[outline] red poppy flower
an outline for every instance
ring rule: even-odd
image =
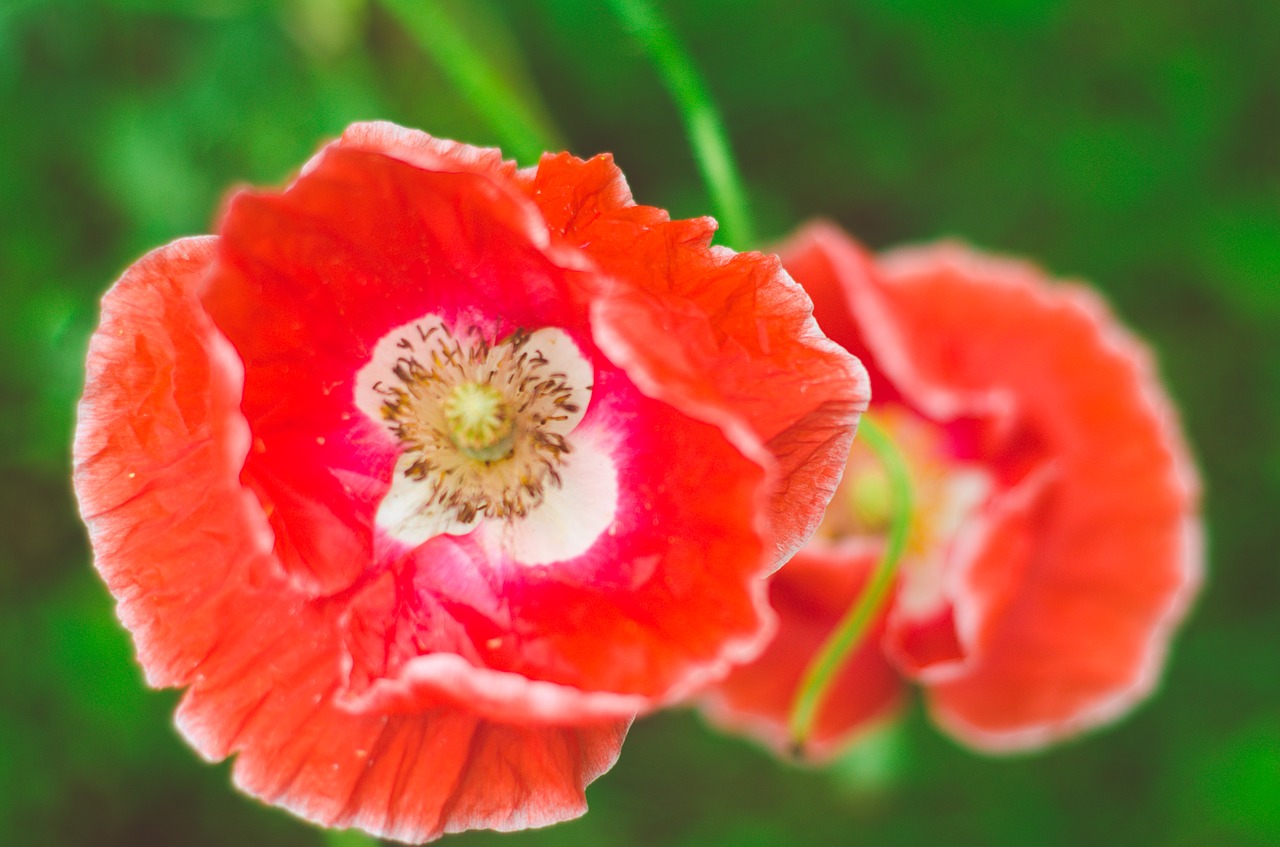
[[[384,124],[357,125],[318,154],[283,192],[242,191],[231,198],[217,237],[183,239],[142,258],[107,295],[91,349],[75,447],[76,485],[97,558],[151,685],[187,687],[176,721],[186,738],[210,760],[237,754],[235,781],[247,792],[318,822],[415,842],[472,826],[515,830],[581,814],[584,786],[612,765],[631,715],[677,698],[756,652],[772,622],[759,577],[795,550],[820,521],[868,394],[860,365],[817,331],[807,298],[771,257],[709,247],[711,220],[670,221],[662,210],[636,205],[610,157],[545,156],[537,168],[520,172],[493,150],[475,149]]]
[[[955,244],[901,250],[873,260],[836,228],[818,223],[802,231],[782,252],[784,265],[813,297],[819,325],[868,365],[880,424],[894,435],[908,463],[917,497],[909,538],[895,591],[872,631],[843,668],[814,726],[807,753],[821,758],[897,708],[902,676],[922,686],[931,714],[946,731],[972,747],[988,751],[1025,750],[1114,719],[1153,689],[1169,639],[1199,585],[1202,560],[1195,475],[1170,404],[1159,386],[1145,348],[1120,327],[1096,295],[1083,287],[1053,284],[1030,265],[982,255]],[[755,663],[733,673],[706,701],[712,718],[784,746],[787,718],[802,672],[875,567],[887,519],[884,476],[868,450],[855,444],[843,482],[815,539],[771,580],[770,599],[781,620],[777,638]]]

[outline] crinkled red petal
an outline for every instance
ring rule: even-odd
[[[343,663],[336,604],[312,601],[295,590],[273,559],[261,509],[236,479],[247,440],[237,406],[240,371],[194,297],[214,252],[214,239],[185,239],[150,254],[132,267],[104,299],[102,324],[91,340],[86,393],[80,407],[75,450],[77,494],[92,536],[96,564],[118,601],[120,617],[135,635],[140,660],[152,685],[191,686],[180,710],[179,725],[201,753],[214,760],[238,752],[235,779],[249,792],[331,826],[357,826],[390,837],[419,842],[448,831],[476,827],[507,829],[551,823],[583,812],[583,787],[611,765],[626,729],[626,721],[567,727],[504,725],[465,709],[444,706],[414,715],[353,714],[334,706]]]
[[[835,226],[809,225],[784,251],[785,261],[814,297],[820,322],[845,347],[866,356],[877,398],[892,398],[943,424],[958,458],[984,463],[1003,490],[957,544],[947,577],[951,603],[932,627],[895,628],[886,643],[901,667],[928,685],[935,716],[973,746],[996,750],[1033,746],[1116,717],[1153,687],[1169,637],[1198,586],[1201,565],[1196,482],[1176,421],[1142,346],[1123,331],[1096,298],[1079,289],[1051,286],[1039,271],[1026,265],[982,257],[955,245],[892,253],[877,265]]]
[[[339,139],[319,153],[303,170],[304,174],[314,167],[332,147],[377,153],[401,160],[427,171],[473,173],[486,176],[500,182],[520,179],[515,163],[503,159],[501,151],[495,148],[482,148],[434,137],[421,131],[403,127],[384,121],[354,123],[347,128]]]
[[[779,250],[786,267],[815,298],[820,324],[833,340],[861,358],[871,375],[871,386],[877,404],[903,404],[923,417],[934,420],[956,439],[959,457],[974,459],[971,443],[982,423],[997,419],[1005,426],[1010,399],[998,390],[975,388],[967,390],[934,381],[917,373],[907,328],[900,324],[890,302],[881,293],[879,266],[868,252],[836,226],[822,221],[810,222]]]
[[[675,698],[757,648],[770,619],[756,578],[764,564],[758,501],[770,459],[752,438],[698,421],[697,405],[662,402],[635,390],[629,356],[612,363],[597,349],[587,303],[600,298],[614,272],[548,229],[531,197],[549,199],[554,187],[481,155],[458,154],[381,129],[374,141],[347,138],[325,150],[282,195],[241,194],[229,206],[219,258],[202,300],[246,363],[244,407],[253,443],[242,478],[264,502],[276,535],[276,551],[292,581],[314,596],[349,591],[359,595],[347,622],[353,701],[403,707],[486,687],[485,713],[512,719],[545,708],[547,685],[580,690],[580,703],[560,715],[614,713]],[[387,433],[352,407],[352,380],[384,333],[426,314],[463,322],[476,320],[498,337],[519,328],[561,327],[596,369],[592,399],[579,429],[604,434],[621,483],[616,521],[583,555],[549,567],[521,565],[470,540],[436,539],[393,561],[377,554],[373,516],[389,482],[398,447]],[[560,214],[589,218],[588,207],[613,208],[630,197],[615,187],[560,195]],[[722,361],[728,383],[769,371],[748,357]],[[396,599],[388,619],[383,596],[365,590],[388,567]],[[476,670],[476,680],[459,682],[460,663],[432,657],[442,652],[462,657]],[[683,286],[694,263],[682,259],[673,275]],[[705,266],[709,284],[725,272],[718,261]],[[660,327],[645,342],[658,348],[669,341]],[[706,228],[696,224],[696,247],[706,255]],[[432,157],[446,157],[442,172],[421,169]],[[848,439],[851,423],[823,436]],[[787,431],[774,434],[778,442],[805,440]],[[812,329],[800,316],[791,320],[797,331]],[[515,673],[538,685],[514,684]],[[459,555],[471,567],[448,564]]]
[[[868,373],[869,386],[876,406],[903,401],[893,382],[886,377],[864,340],[850,303],[849,278],[855,276],[869,279],[875,276],[874,257],[832,224],[817,220],[804,226],[777,249],[785,269],[803,288],[813,302],[813,315],[822,331],[843,348],[858,358]]]
[[[544,156],[525,189],[537,205],[550,231],[576,246],[584,247],[582,234],[598,223],[622,218],[640,226],[656,226],[671,220],[665,210],[653,207],[636,205],[624,176],[609,154],[602,154],[585,161],[566,153]]]
[[[955,610],[948,602],[923,617],[907,618],[891,615],[882,644],[886,654],[902,674],[915,679],[928,679],[940,674],[953,673],[957,667],[962,666],[967,654],[956,627]]]
[[[217,642],[223,618],[234,606],[228,598],[227,572],[254,557],[257,539],[248,530],[249,505],[236,485],[226,483],[240,460],[243,425],[235,411],[240,379],[232,360],[225,362],[215,355],[213,329],[192,295],[212,259],[216,238],[181,239],[140,259],[103,298],[101,324],[90,341],[84,397],[80,403],[74,452],[76,493],[93,543],[96,565],[117,600],[119,617],[133,633],[148,682],[156,686],[186,685],[193,679],[193,670]]]
[[[629,204],[629,191],[611,159],[601,156],[586,163],[564,155],[544,158],[532,186],[533,197],[559,236],[588,254],[608,276],[624,284],[599,301],[595,313],[597,339],[646,392],[723,428],[748,455],[761,443],[775,467],[767,512],[775,567],[785,561],[815,530],[842,472],[858,417],[870,400],[866,372],[858,362],[822,335],[812,317],[809,297],[784,273],[776,257],[708,247],[715,227],[709,219],[669,222],[660,210]],[[636,317],[643,311],[653,315],[652,321]]]
[[[336,609],[273,592],[244,591],[243,601],[254,613],[228,622],[215,651],[202,665],[178,712],[178,728],[206,756],[215,760],[237,752],[234,779],[248,793],[326,826],[357,827],[384,837],[419,843],[449,832],[478,828],[509,830],[545,825],[581,815],[586,809],[583,787],[612,766],[625,735],[628,720],[562,726],[524,725],[489,721],[473,710],[446,703],[409,713],[350,712],[338,705],[342,684]]]
[[[758,650],[769,620],[757,578],[764,558],[763,542],[754,522],[765,471],[728,443],[718,428],[692,420],[670,407],[639,394],[619,371],[603,367],[597,371],[592,410],[617,442],[613,452],[621,485],[614,524],[580,558],[533,567],[497,557],[471,537],[433,539],[412,552],[409,565],[362,594],[352,608],[353,694],[393,679],[371,696],[405,709],[455,695],[458,665],[424,657],[423,643],[463,657],[481,672],[501,672],[577,690],[577,702],[560,702],[554,709],[560,720],[604,714],[628,714],[674,700]],[[541,711],[546,688],[495,684],[477,695],[476,707],[509,719]]]
[[[702,707],[714,722],[732,730],[748,733],[780,752],[791,752],[788,723],[803,674],[850,605],[856,600],[882,553],[879,545],[833,546],[810,544],[769,580],[769,600],[779,619],[778,633],[756,660],[735,670],[703,698]],[[868,630],[861,646],[849,656],[829,688],[803,752],[806,759],[819,760],[831,757],[861,733],[898,711],[903,685],[878,645],[885,628],[883,613]]]
[[[979,514],[968,521],[950,542],[945,577],[945,593],[949,601],[923,619],[911,619],[899,606],[890,613],[884,644],[887,654],[904,675],[928,683],[954,678],[968,671],[975,657],[982,657],[993,640],[1000,638],[1000,624],[1008,607],[1017,599],[1038,547],[1037,533],[1043,519],[1046,494],[1056,475],[1051,465],[1045,465],[992,497]]]
[[[984,448],[988,464],[1000,471],[1007,462],[1026,473],[1027,438],[1034,439],[1050,476],[1027,524],[1010,526],[1023,540],[993,534],[980,566],[961,570],[954,594],[958,615],[970,614],[969,629],[986,633],[965,674],[931,686],[931,705],[938,719],[975,747],[1009,749],[1036,745],[1114,718],[1153,688],[1169,638],[1198,584],[1201,564],[1196,513],[1197,485],[1168,402],[1152,370],[1146,350],[1119,326],[1098,300],[1081,289],[1051,286],[1041,273],[1028,265],[983,257],[954,245],[893,253],[882,260],[880,291],[904,347],[893,354],[908,359],[914,382],[898,386],[905,392],[1007,397],[1005,419],[990,429]],[[1022,569],[1021,584],[1012,589],[1006,572]]]
[[[289,573],[319,595],[346,589],[370,569],[373,515],[390,479],[398,448],[389,432],[353,407],[355,375],[368,361],[374,345],[392,329],[429,314],[464,325],[483,306],[484,328],[500,338],[520,327],[558,326],[583,339],[586,315],[568,292],[565,269],[556,267],[534,241],[536,212],[489,178],[466,172],[429,172],[377,153],[331,146],[284,195],[241,194],[231,201],[218,259],[203,298],[207,309],[245,362],[244,412],[254,437],[243,478],[264,503],[277,536],[277,552]],[[348,484],[353,477],[372,481],[367,487]]]

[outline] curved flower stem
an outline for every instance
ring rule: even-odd
[[[430,55],[450,82],[494,130],[503,148],[523,164],[536,163],[543,152],[562,150],[565,146],[524,103],[521,97],[502,78],[492,65],[464,36],[461,31],[442,10],[437,0],[382,0],[384,6],[395,16],[423,50]]]
[[[717,211],[723,241],[736,248],[750,248],[755,242],[753,227],[742,183],[720,115],[711,98],[705,81],[694,66],[690,57],[674,36],[667,21],[646,0],[607,0],[607,4],[647,53],[659,72],[681,115],[700,170]]]
[[[889,594],[908,538],[913,508],[913,493],[909,470],[904,458],[891,437],[868,416],[863,415],[858,435],[876,455],[888,477],[892,499],[893,517],[884,553],[869,581],[806,670],[793,703],[789,727],[793,750],[798,754],[803,750],[833,680],[847,658],[857,649]]]

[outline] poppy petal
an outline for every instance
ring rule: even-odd
[[[805,297],[771,258],[711,248],[709,220],[670,222],[663,211],[637,206],[609,158],[546,157],[539,169],[520,171],[499,155],[384,124],[366,124],[324,148],[282,192],[241,191],[230,200],[216,240],[181,242],[140,262],[107,298],[103,327],[95,337],[77,447],[77,481],[99,559],[154,682],[188,686],[176,719],[183,734],[206,757],[236,756],[235,782],[249,792],[318,822],[419,841],[455,829],[535,826],[581,813],[584,785],[611,765],[632,714],[679,699],[757,653],[772,630],[761,574],[790,553],[820,518],[867,393],[858,364],[817,334]]]
[[[517,169],[514,163],[503,159],[501,151],[496,148],[482,148],[432,136],[422,131],[403,127],[384,121],[371,121],[352,124],[346,128],[339,139],[324,148],[301,170],[304,175],[318,165],[327,151],[337,148],[377,153],[406,162],[424,170],[440,172],[465,172],[486,175],[499,182],[517,179]]]
[[[593,312],[598,340],[644,390],[723,428],[744,452],[770,457],[774,476],[768,510],[774,567],[782,565],[815,530],[840,478],[858,417],[870,399],[867,375],[860,363],[824,336],[812,316],[812,302],[773,256],[708,247],[715,228],[711,220],[669,221],[659,210],[626,205],[630,193],[611,159],[600,158],[587,162],[564,156],[542,162],[533,195],[557,231],[606,269],[620,286],[598,301]],[[646,310],[661,320],[656,326],[636,317]],[[558,190],[542,190],[543,168]],[[652,344],[655,330],[663,335],[664,344]]]
[[[291,589],[270,554],[272,540],[257,503],[236,481],[248,444],[238,409],[239,365],[208,322],[195,296],[213,257],[216,238],[184,239],[150,254],[131,267],[104,299],[102,324],[91,340],[86,394],[80,406],[75,451],[77,494],[95,546],[95,562],[116,597],[121,618],[134,634],[140,660],[152,686],[191,685],[178,714],[178,725],[198,751],[214,760],[239,752],[234,778],[246,791],[318,821],[414,841],[473,826],[506,829],[545,824],[582,814],[584,786],[611,766],[626,732],[627,720],[570,727],[524,726],[489,722],[470,710],[444,704],[421,714],[389,716],[348,712],[333,704],[340,680],[342,654],[334,606],[311,602]]]
[[[821,222],[804,227],[782,250],[785,263],[814,298],[817,318],[837,342],[864,358],[879,403],[904,408],[935,429],[953,456],[955,474],[978,467],[995,485],[991,497],[942,540],[943,567],[923,575],[904,569],[883,645],[900,671],[924,685],[934,716],[953,734],[976,748],[997,751],[1037,746],[1116,718],[1153,688],[1170,637],[1199,586],[1203,558],[1198,515],[1198,484],[1171,406],[1161,389],[1147,350],[1120,327],[1097,296],[1080,286],[1053,285],[1032,265],[982,256],[957,244],[909,249],[875,259],[835,227]],[[938,603],[917,608],[903,595],[933,585]]]
[[[95,564],[118,601],[118,615],[133,634],[148,682],[154,686],[183,685],[192,680],[192,669],[214,645],[226,604],[226,571],[255,557],[264,539],[263,528],[253,526],[250,504],[230,479],[243,453],[244,429],[236,406],[240,377],[234,358],[223,355],[211,325],[193,296],[212,259],[216,238],[185,238],[149,253],[132,266],[103,299],[101,324],[90,342],[85,393],[79,407],[74,455],[76,491],[94,545]]]
[[[475,706],[493,715],[544,714],[552,696],[563,699],[576,689],[579,703],[559,702],[560,715],[615,716],[648,709],[675,700],[759,649],[772,621],[758,576],[765,549],[752,519],[765,472],[728,443],[718,428],[696,422],[622,384],[620,373],[597,372],[595,400],[603,417],[582,438],[610,451],[626,487],[617,489],[617,509],[611,525],[580,557],[548,564],[529,565],[511,557],[518,547],[494,547],[486,533],[434,539],[411,551],[397,578],[386,577],[356,601],[348,635],[357,675],[352,695],[400,703],[436,701],[465,667],[430,656],[441,651],[464,657],[491,686]],[[509,673],[539,684],[515,684]],[[672,616],[666,610],[679,607],[688,613]]]
[[[984,507],[945,534],[951,539],[929,555],[936,557],[937,605],[920,610],[919,604],[908,603],[903,595],[913,588],[910,562],[904,565],[901,588],[889,620],[883,647],[903,674],[927,684],[963,675],[998,632],[998,621],[1020,590],[1033,552],[1042,496],[1055,474],[1048,464],[1015,485],[990,497]]]
[[[199,666],[197,681],[185,696],[177,714],[177,725],[194,747],[212,761],[236,754],[235,783],[250,794],[326,826],[357,827],[382,837],[421,843],[445,833],[475,828],[506,830],[545,825],[578,816],[586,810],[583,787],[612,766],[626,733],[629,719],[561,726],[492,722],[473,710],[442,701],[434,706],[417,703],[413,713],[353,712],[340,705],[340,645],[332,611],[306,602],[284,603],[279,591],[247,592],[241,600],[256,611],[225,628],[215,651]]]
[[[345,590],[367,573],[364,562],[400,569],[401,620],[387,623],[381,634],[399,651],[363,669],[370,679],[424,686],[423,697],[432,698],[436,671],[452,679],[461,669],[454,660],[413,661],[439,650],[459,653],[486,675],[515,673],[534,681],[582,689],[585,704],[635,695],[654,705],[670,701],[758,649],[770,620],[756,576],[775,559],[762,551],[758,499],[775,460],[728,400],[714,397],[713,427],[689,419],[706,418],[697,402],[636,390],[632,352],[613,360],[596,347],[609,332],[586,304],[606,297],[625,253],[592,253],[542,222],[536,200],[575,226],[603,214],[664,223],[665,213],[632,205],[626,186],[606,156],[584,163],[569,157],[546,157],[538,171],[504,184],[510,172],[494,159],[428,148],[424,155],[457,157],[444,172],[422,172],[394,139],[378,148],[345,141],[329,147],[282,196],[243,194],[231,203],[218,265],[202,301],[246,362],[245,409],[255,440],[243,477],[270,508],[278,553],[292,579],[317,596]],[[438,571],[436,531],[464,536],[470,525],[424,514],[382,482],[403,467],[392,438],[348,410],[368,363],[406,313],[474,323],[490,335],[549,326],[562,330],[591,365],[593,398],[573,433],[559,490],[519,527],[481,526],[457,545],[477,566],[452,570],[447,584],[428,586],[412,572]],[[695,289],[703,304],[649,299],[649,308],[681,309],[694,317],[698,334],[724,334],[737,319],[708,314],[717,295],[735,315],[746,302],[772,303],[750,319],[756,347],[772,346],[774,359],[742,353],[733,338],[715,365],[725,384],[751,383],[742,368],[787,386],[800,408],[781,412],[758,396],[756,418],[773,415],[772,449],[788,462],[788,514],[807,527],[826,500],[803,483],[838,442],[847,441],[863,398],[836,378],[857,366],[817,337],[802,296],[771,261],[708,251],[706,222],[677,222],[658,230],[645,249],[664,251],[667,237],[682,239],[669,287]],[[660,315],[627,317],[639,332],[631,343],[662,349],[671,339]],[[503,597],[507,619],[495,622],[456,597]],[[805,396],[788,370],[822,369],[826,385]],[[409,551],[378,553],[381,524]],[[572,489],[591,508],[551,508]],[[525,686],[496,685],[493,690],[524,698]],[[568,522],[573,533],[548,533],[549,524]],[[480,650],[497,637],[504,650]],[[764,330],[777,311],[781,328]],[[669,615],[673,602],[691,613]],[[697,289],[700,273],[713,291]]]
[[[554,265],[537,244],[548,239],[531,204],[486,177],[471,173],[429,172],[379,154],[332,145],[283,196],[240,194],[230,204],[218,260],[203,296],[205,307],[246,364],[243,407],[254,437],[243,478],[268,508],[280,557],[290,575],[317,594],[343,590],[362,574],[372,539],[373,511],[386,490],[351,491],[334,470],[390,480],[398,452],[393,437],[365,416],[351,413],[357,375],[371,358],[375,342],[413,318],[435,314],[464,326],[474,321],[499,338],[522,326],[557,326],[582,336],[585,320],[559,304],[571,304],[564,269]],[[477,304],[500,304],[501,326],[474,312]]]
[[[982,652],[964,675],[931,686],[931,705],[938,720],[972,745],[999,751],[1034,746],[1115,718],[1153,688],[1172,631],[1199,584],[1202,559],[1196,506],[1198,487],[1170,406],[1154,374],[1146,349],[1122,329],[1097,298],[1080,288],[1052,285],[1030,265],[978,255],[954,244],[891,253],[883,259],[880,290],[902,335],[912,371],[930,392],[1011,397],[1004,423],[992,429],[985,448],[992,467],[1008,462],[1025,471],[1025,433],[1032,432],[1053,473],[1034,518],[1034,548],[1013,557],[1030,556],[1017,591],[997,602],[976,600],[989,619],[967,623],[968,629],[989,631]],[[1008,580],[991,575],[1016,564],[989,561],[968,571],[960,591],[1007,590]]]

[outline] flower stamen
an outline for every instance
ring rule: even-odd
[[[520,520],[544,502],[548,489],[562,486],[561,466],[572,449],[567,437],[581,419],[590,398],[592,370],[573,341],[561,329],[516,330],[498,339],[476,324],[457,332],[438,316],[431,315],[391,331],[378,345],[371,361],[357,376],[357,406],[392,432],[402,451],[378,521],[405,541],[444,532],[467,532],[479,519]]]
[[[443,409],[449,437],[463,455],[480,462],[491,462],[507,458],[513,452],[515,436],[514,414],[511,406],[497,389],[485,383],[465,382],[456,386],[443,402]]]

